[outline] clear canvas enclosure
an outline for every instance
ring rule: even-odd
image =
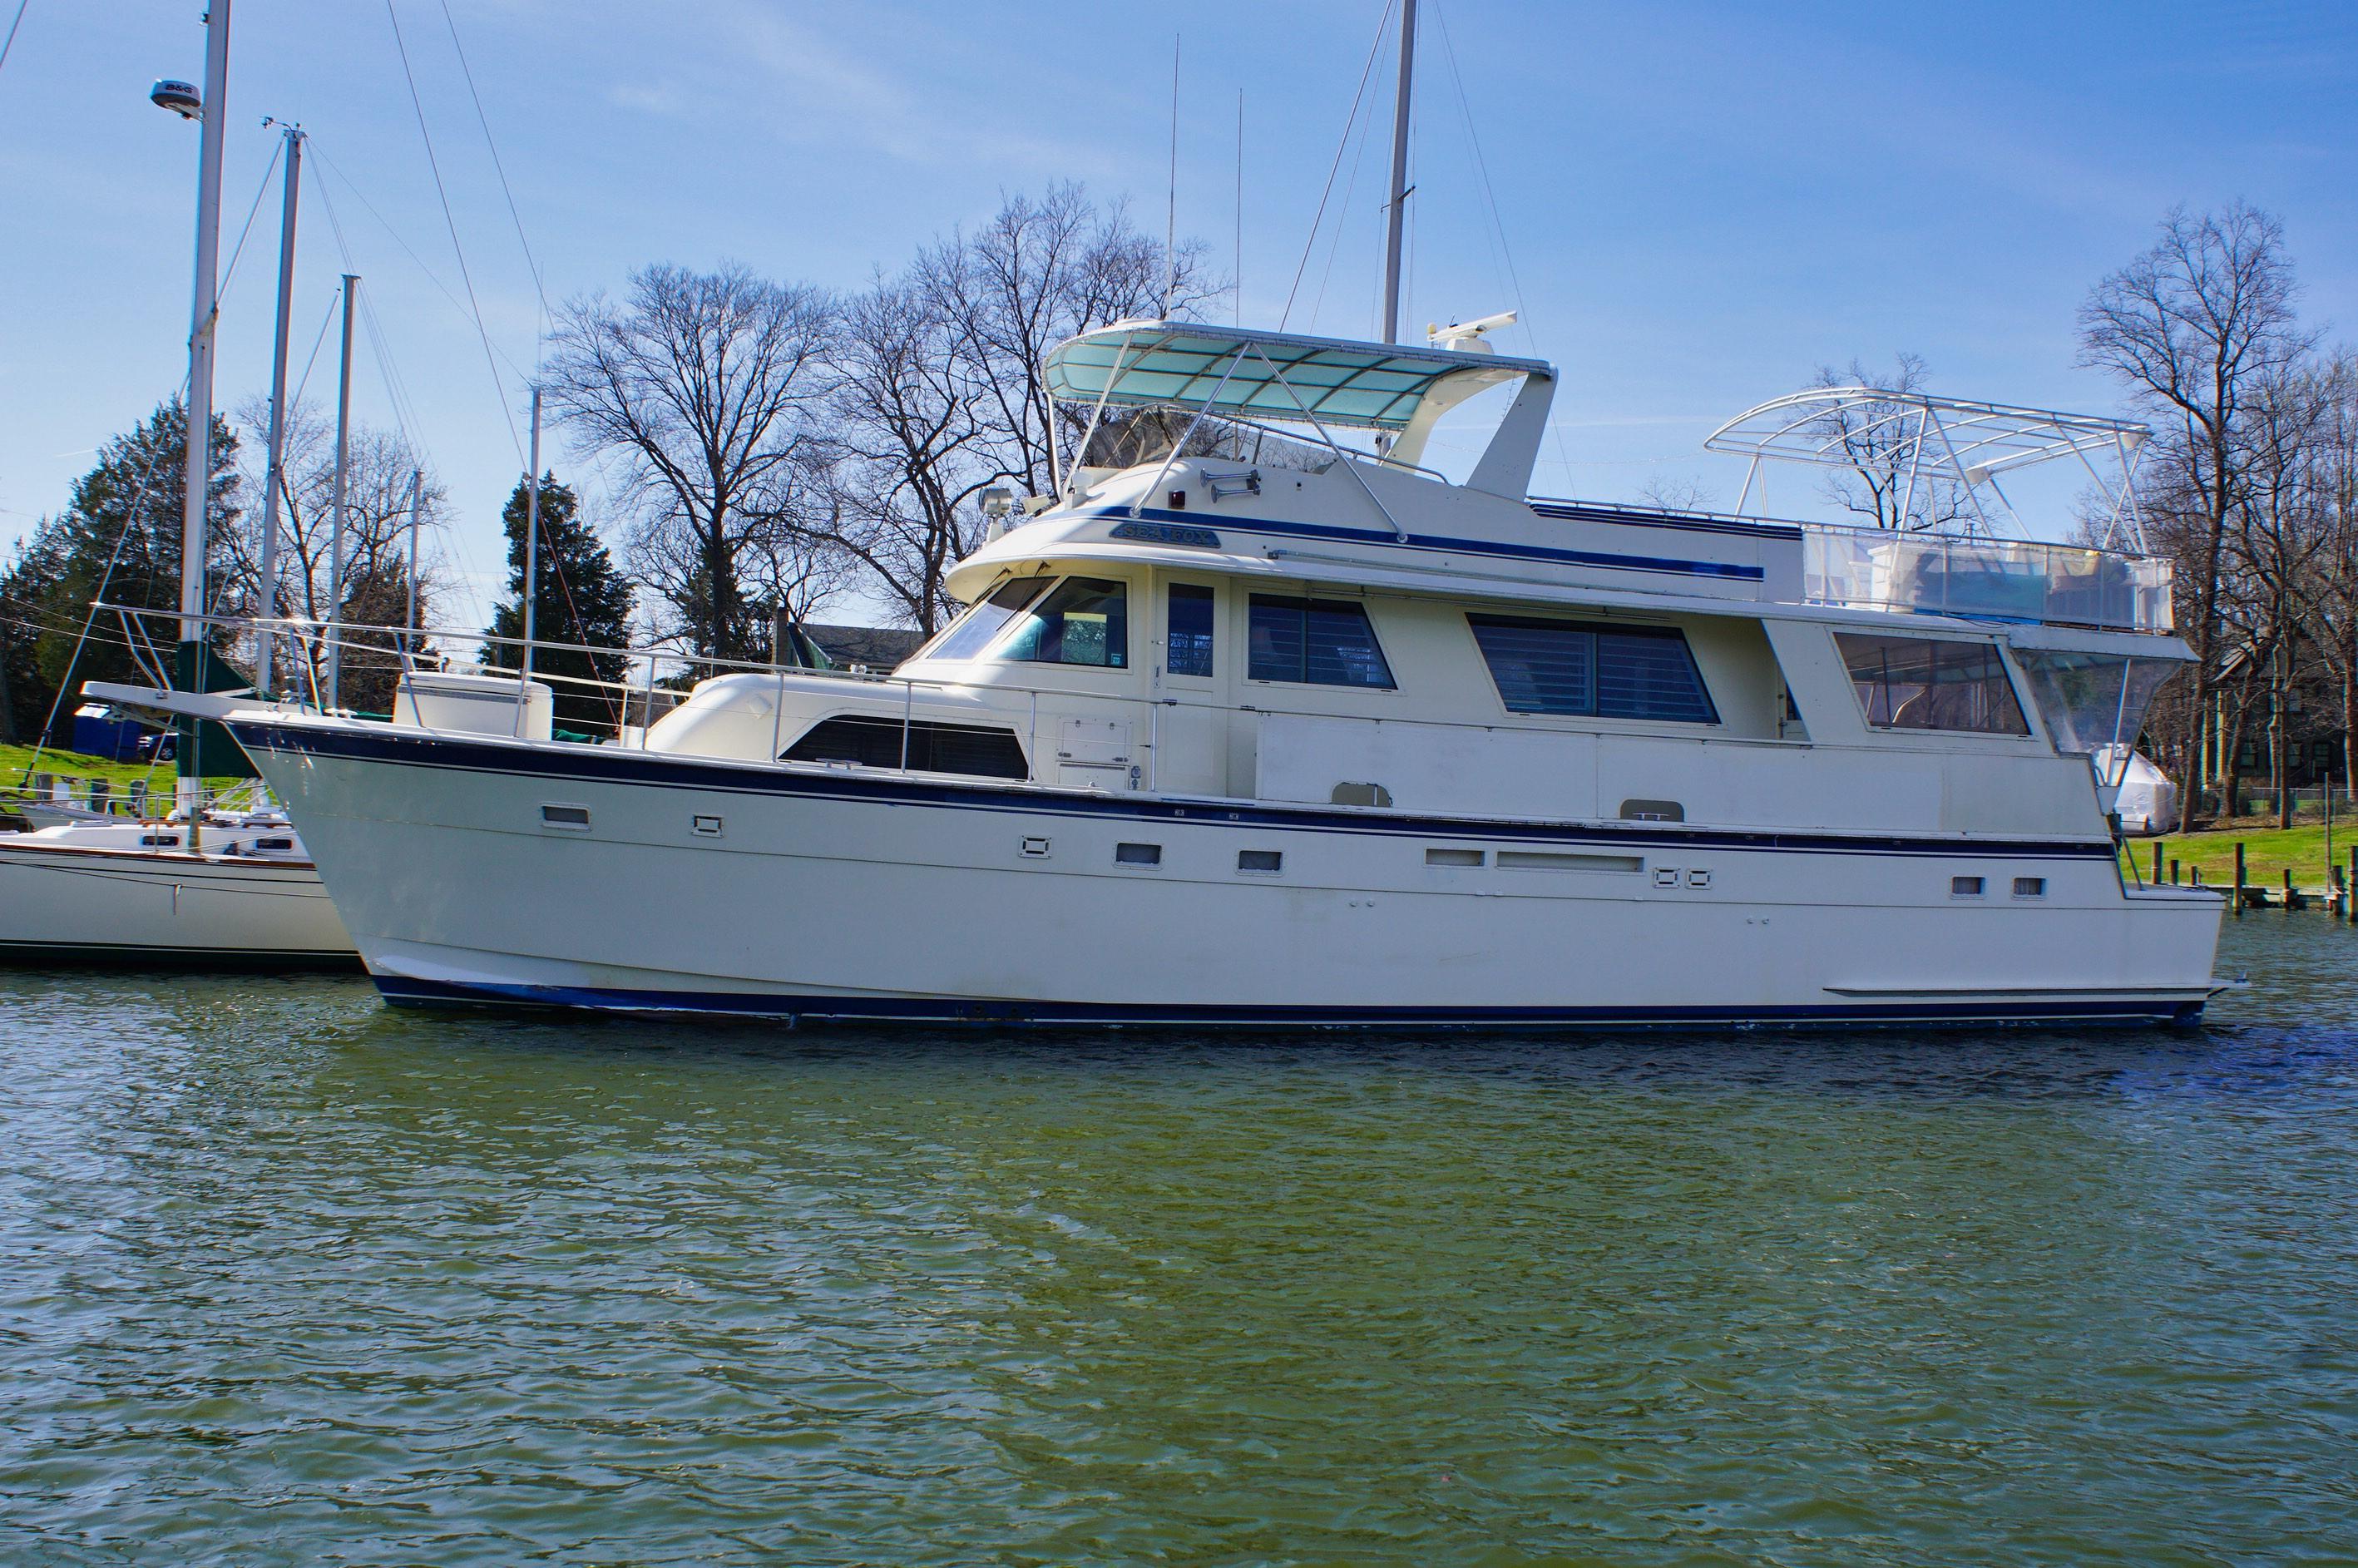
[[[2180,667],[2173,662],[2082,651],[2019,649],[2015,651],[2043,719],[2059,752],[2093,755],[2112,746],[2134,746],[2151,700]]]

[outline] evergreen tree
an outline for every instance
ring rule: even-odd
[[[618,571],[606,546],[579,515],[576,492],[548,475],[543,477],[539,507],[540,547],[535,599],[535,640],[620,649],[628,645],[634,595],[632,586]],[[520,480],[503,511],[509,568],[507,590],[485,635],[490,639],[522,639],[526,568],[525,530],[529,506],[529,481]],[[574,684],[570,679],[552,681],[556,723],[564,728],[590,732],[611,731],[620,719],[620,694]],[[542,647],[534,656],[535,674],[621,683],[628,663],[620,654],[591,654]],[[480,656],[481,663],[514,668],[520,660],[521,647],[488,640]]]
[[[9,624],[0,648],[16,732],[29,738],[55,703],[60,714],[59,742],[70,738],[70,701],[56,703],[60,687],[92,680],[144,681],[148,678],[125,645],[119,619],[102,613],[78,656],[75,648],[92,601],[168,611],[178,609],[186,417],[176,398],[160,406],[135,428],[106,442],[93,469],[74,483],[66,511],[41,520],[0,579],[0,614]],[[230,535],[240,515],[237,441],[227,422],[216,416],[211,438],[212,471],[208,489],[208,603],[218,604],[236,562]],[[178,628],[166,617],[147,617],[135,622],[168,666]]]

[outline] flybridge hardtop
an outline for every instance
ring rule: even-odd
[[[1445,413],[1489,388],[1520,379],[1524,386],[1468,482],[1472,488],[1519,497],[1526,490],[1555,383],[1554,368],[1541,361],[1498,356],[1481,340],[1487,322],[1435,330],[1443,347],[1385,344],[1165,320],[1130,320],[1083,333],[1052,350],[1044,364],[1045,386],[1058,401],[1093,406],[1092,428],[1106,406],[1170,406],[1234,421],[1265,419],[1379,431],[1390,439],[1382,461],[1415,469],[1434,427]]]

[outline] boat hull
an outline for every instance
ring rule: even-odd
[[[193,854],[61,847],[22,836],[0,836],[0,963],[267,968],[352,968],[360,960],[313,864],[294,861],[235,860]]]
[[[2190,1022],[2207,1000],[2222,904],[2212,893],[2122,888],[2109,843],[1937,839],[1614,824],[1555,825],[1005,786],[441,734],[316,720],[232,725],[291,813],[377,983],[389,1000],[923,1022],[1569,1027],[1577,1025],[1985,1022]],[[1982,876],[1988,895],[1951,897],[1958,875]],[[2036,896],[2010,897],[2017,877],[2039,883]]]

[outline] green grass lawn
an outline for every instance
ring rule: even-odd
[[[27,782],[27,773],[36,771],[86,783],[92,779],[105,779],[112,794],[120,796],[134,780],[146,779],[150,794],[158,792],[168,796],[173,788],[174,766],[170,762],[146,766],[111,762],[99,758],[54,749],[40,752],[38,762],[32,747],[0,744],[0,790],[11,795]],[[225,788],[243,781],[235,775],[206,779],[208,790]]]
[[[2308,824],[2287,829],[2230,827],[2161,839],[2165,881],[2170,859],[2180,861],[2182,880],[2191,880],[2192,868],[2200,866],[2205,884],[2233,884],[2235,844],[2245,845],[2247,883],[2280,888],[2285,870],[2291,870],[2297,886],[2320,890],[2328,884],[2326,831],[2322,824]],[[2331,856],[2347,871],[2350,849],[2358,843],[2358,822],[2334,823]],[[2151,880],[2155,839],[2131,840],[2124,855],[2133,856],[2141,874]]]

